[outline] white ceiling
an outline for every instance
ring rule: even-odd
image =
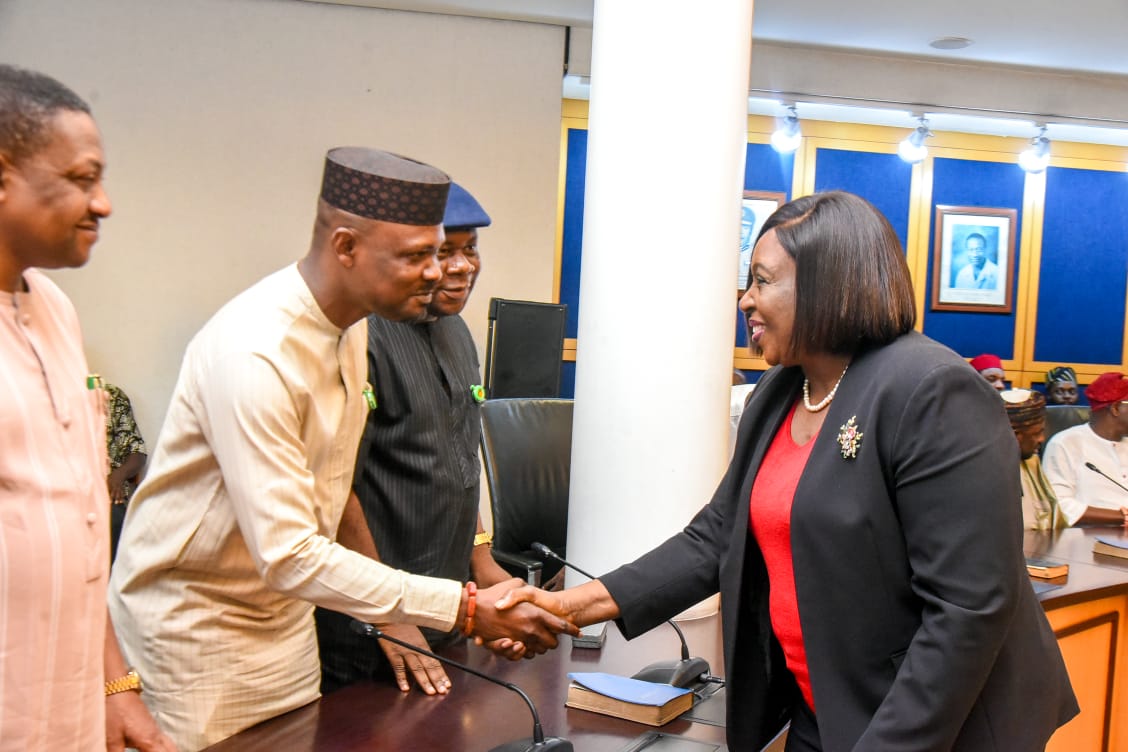
[[[1128,75],[1128,0],[963,0],[891,2],[887,0],[755,0],[753,37],[763,40],[1045,68]],[[528,21],[563,25],[592,26],[593,0],[329,0],[342,3],[392,9]],[[965,50],[943,51],[930,48],[929,41],[944,36],[970,37],[975,42]]]
[[[950,77],[968,76],[967,64],[988,64],[1003,75],[982,86],[1014,91],[1005,71],[1012,71],[1016,82],[1029,73],[1067,72],[1071,75],[1047,75],[1033,85],[1036,99],[1078,99],[1077,85],[1098,93],[1087,100],[1110,104],[1116,116],[1085,111],[1085,104],[1069,113],[1034,104],[1028,112],[1056,113],[1066,117],[1008,116],[990,107],[922,107],[890,112],[890,103],[874,98],[844,105],[798,93],[791,97],[801,118],[912,127],[912,115],[927,114],[933,128],[962,132],[1031,137],[1039,120],[1048,124],[1050,139],[1128,146],[1128,12],[1128,0],[964,0],[892,2],[888,0],[754,0],[753,40],[790,46],[889,55],[884,64],[895,66],[907,57],[934,64],[954,63]],[[428,12],[591,28],[594,0],[309,0],[319,2],[418,12]],[[755,90],[749,100],[749,113],[781,116],[784,97]],[[564,78],[563,96],[587,99],[589,80],[582,75]],[[942,37],[967,37],[974,42],[962,50],[937,50],[928,43]],[[590,43],[590,33],[576,37],[581,45]]]
[[[759,0],[754,7],[754,37],[807,44],[853,48],[951,59],[1103,73],[1128,74],[1128,3],[1123,0],[1022,0],[949,0],[940,3],[918,0],[894,4],[884,0]],[[929,41],[944,36],[968,37],[975,42],[965,50],[945,51],[930,48]]]

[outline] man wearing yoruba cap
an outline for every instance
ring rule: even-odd
[[[146,679],[145,697],[156,718],[184,752],[196,750],[318,698],[319,664],[312,614],[314,603],[371,623],[404,622],[446,630],[456,627],[489,640],[512,635],[534,652],[556,645],[554,633],[570,627],[560,618],[537,611],[503,621],[492,606],[506,585],[477,592],[457,581],[406,574],[374,561],[375,549],[350,484],[357,451],[373,392],[366,385],[366,316],[371,313],[402,321],[425,315],[441,275],[436,257],[450,178],[430,166],[384,152],[345,147],[329,151],[310,249],[303,259],[263,279],[225,305],[190,342],[147,477],[133,497],[111,579],[110,607],[122,624],[123,652]]]
[[[1025,529],[1043,530],[1058,529],[1067,525],[1059,510],[1057,499],[1049,482],[1046,478],[1038,456],[1038,450],[1045,439],[1045,399],[1039,392],[1023,389],[1011,389],[1001,393],[1012,428],[1016,437],[1020,454],[1020,474],[1022,493],[1023,524]]]
[[[1128,473],[1128,376],[1113,371],[1101,375],[1084,391],[1091,407],[1090,422],[1056,433],[1046,446],[1044,457],[1045,472],[1059,501],[1061,512],[1069,524],[1128,526]]]
[[[369,413],[352,483],[383,563],[414,573],[463,580],[471,578],[481,587],[508,580],[509,576],[493,559],[488,543],[479,517],[480,469],[479,463],[481,379],[476,345],[460,314],[468,300],[482,264],[478,246],[478,228],[489,226],[492,220],[475,198],[458,184],[452,183],[443,222],[446,237],[437,255],[444,274],[424,321],[392,321],[374,314],[368,317],[368,377],[378,405]],[[346,615],[320,608],[315,611],[322,668],[322,691],[328,692],[363,679],[393,677],[404,692],[410,689],[410,677],[427,693],[446,693],[451,683],[440,663],[381,641],[387,661],[367,638],[353,632]],[[450,644],[459,634],[419,629],[409,624],[384,629],[423,647]]]

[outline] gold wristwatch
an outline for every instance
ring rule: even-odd
[[[485,544],[492,545],[492,534],[488,532],[481,532],[476,534],[473,541],[473,545],[476,547]]]
[[[105,682],[105,696],[109,696],[115,694],[128,691],[136,691],[140,693],[142,690],[142,683],[139,674],[134,670],[130,669],[125,675],[116,679]]]

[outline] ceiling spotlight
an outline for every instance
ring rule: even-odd
[[[919,120],[919,125],[907,138],[900,142],[898,149],[899,156],[907,163],[916,164],[924,160],[927,155],[927,149],[924,144],[925,139],[933,135],[928,127],[926,118],[922,116]]]
[[[1028,173],[1037,174],[1042,172],[1048,167],[1050,158],[1050,141],[1046,135],[1047,127],[1041,124],[1039,133],[1031,141],[1031,146],[1022,152],[1018,158],[1018,163],[1021,168]]]
[[[789,112],[780,127],[773,132],[770,138],[771,146],[778,152],[784,154],[791,154],[799,148],[802,140],[802,136],[795,106],[790,104],[787,108]]]

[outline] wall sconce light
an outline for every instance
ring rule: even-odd
[[[924,160],[927,155],[927,149],[924,144],[925,139],[933,135],[927,124],[927,119],[921,115],[918,120],[920,125],[905,139],[898,145],[898,154],[903,161],[912,164],[916,164]]]
[[[1046,135],[1047,127],[1040,124],[1040,131],[1031,141],[1031,146],[1022,152],[1018,158],[1018,164],[1026,173],[1037,174],[1042,172],[1049,166],[1050,154],[1050,141]]]
[[[802,136],[795,106],[790,104],[787,108],[789,112],[780,127],[773,132],[770,138],[771,147],[781,154],[791,154],[799,148],[802,140]]]

